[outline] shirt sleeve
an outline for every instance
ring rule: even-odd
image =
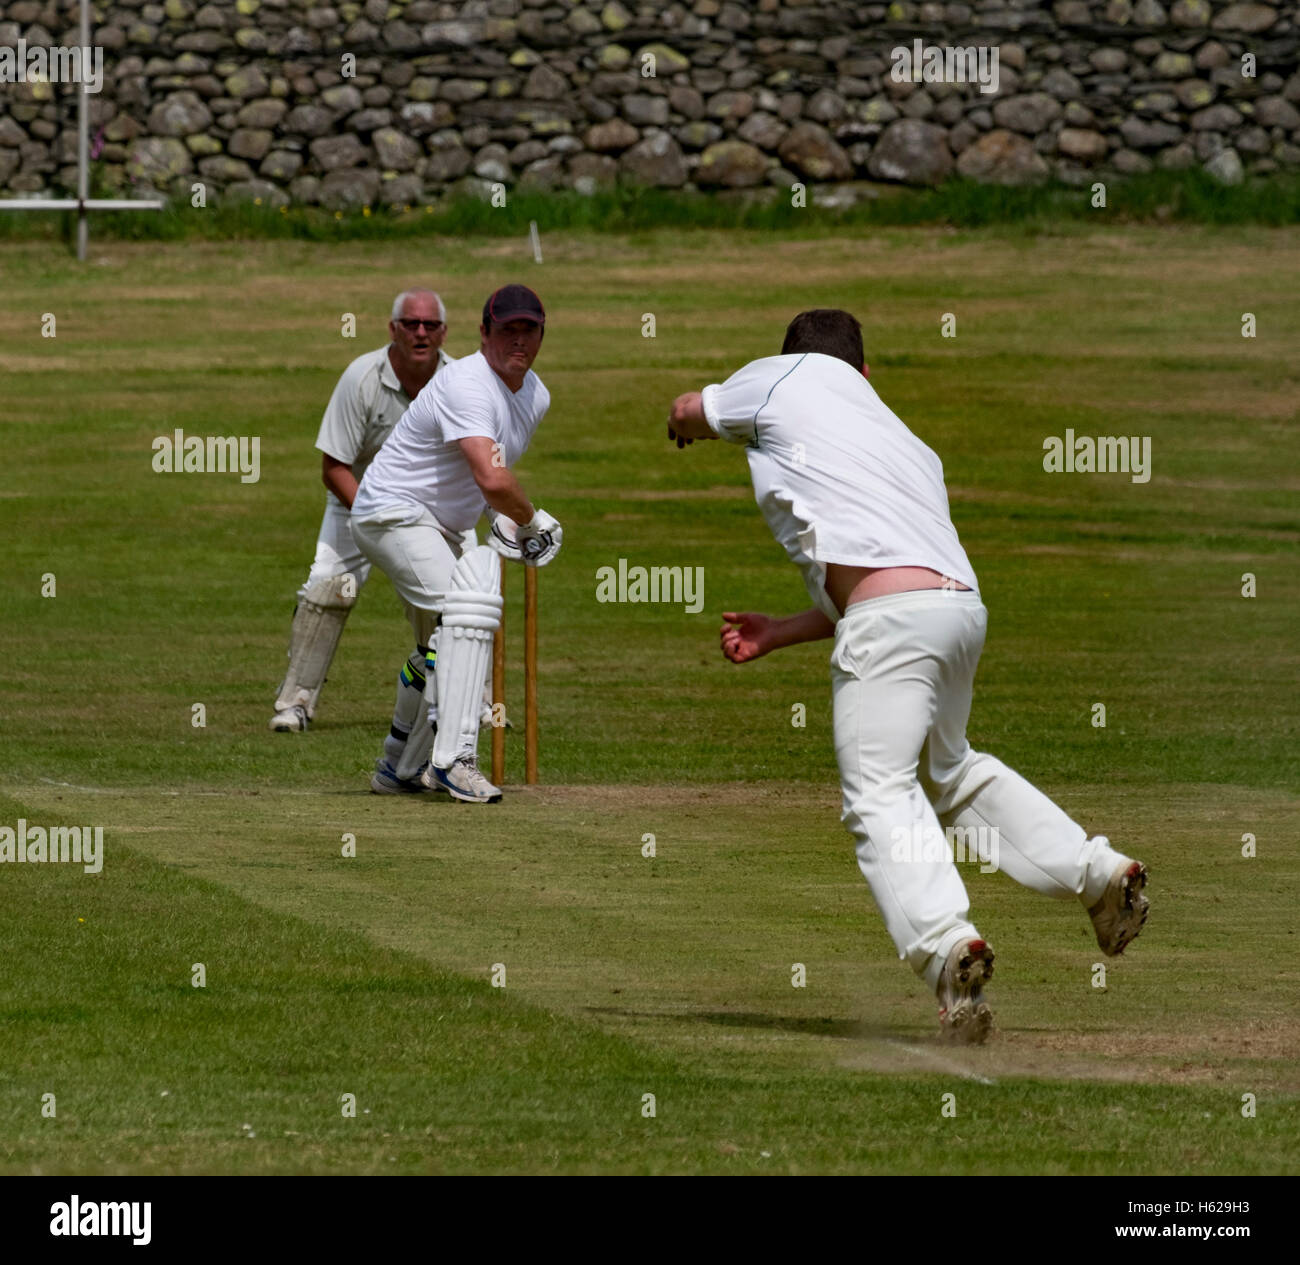
[[[494,441],[500,440],[492,402],[467,375],[447,390],[438,410],[439,427],[442,440],[449,443],[472,437],[485,437]]]
[[[706,421],[712,431],[720,438],[739,443],[753,443],[757,441],[758,416],[778,383],[793,367],[788,363],[775,363],[785,358],[768,358],[748,364],[722,383],[705,387],[702,392],[702,406]]]
[[[344,373],[337,384],[324,413],[316,443],[317,449],[332,457],[349,465],[355,462],[363,446],[365,429],[372,402],[364,398],[365,375],[363,367],[354,362]]]
[[[520,460],[527,451],[538,427],[544,418],[550,407],[550,397],[548,389],[537,378],[533,419],[525,431],[521,448],[516,461]]]

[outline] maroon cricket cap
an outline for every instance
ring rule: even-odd
[[[528,320],[545,327],[545,312],[540,298],[529,288],[520,284],[510,284],[499,289],[490,296],[484,305],[482,317],[482,324],[503,324],[515,320]]]

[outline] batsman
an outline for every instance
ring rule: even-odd
[[[352,531],[360,552],[388,575],[401,599],[414,635],[415,649],[399,676],[393,721],[370,784],[374,793],[398,794],[440,791],[469,803],[499,803],[502,793],[476,768],[483,684],[502,610],[500,565],[503,558],[533,566],[547,565],[561,549],[562,529],[552,516],[534,506],[512,471],[549,408],[550,394],[532,368],[545,334],[545,312],[539,296],[523,285],[508,285],[494,292],[483,306],[479,351],[443,367],[405,413],[363,477],[352,507]],[[471,534],[486,510],[492,522],[488,545],[470,545]]]

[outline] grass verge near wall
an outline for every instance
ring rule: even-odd
[[[332,241],[405,239],[444,234],[509,236],[527,232],[534,221],[541,231],[625,232],[664,228],[745,228],[811,236],[862,226],[948,225],[959,229],[1012,224],[1036,232],[1067,224],[1142,223],[1258,224],[1276,226],[1300,223],[1300,173],[1281,173],[1228,187],[1199,170],[1123,178],[1099,174],[1078,188],[1059,184],[1011,188],[954,179],[936,190],[870,185],[868,195],[849,207],[819,203],[834,187],[808,191],[809,206],[797,206],[788,190],[766,189],[713,194],[622,186],[585,195],[572,191],[509,191],[504,207],[463,191],[427,204],[343,212],[303,206],[281,207],[249,202],[216,203],[197,209],[181,198],[160,212],[118,212],[93,215],[93,234],[121,240],[173,241],[263,238]],[[74,213],[0,212],[0,240],[74,239]],[[1098,205],[1097,183],[1104,185],[1104,205]]]

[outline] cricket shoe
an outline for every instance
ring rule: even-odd
[[[957,943],[948,956],[936,989],[940,1007],[941,1033],[946,1040],[959,1044],[979,1044],[984,1042],[991,1031],[993,1021],[992,1012],[982,995],[983,985],[992,977],[994,957],[992,949],[982,939],[965,939]]]
[[[1124,860],[1116,868],[1100,900],[1088,910],[1101,951],[1108,956],[1118,956],[1141,931],[1148,915],[1149,901],[1144,892],[1148,879],[1147,867],[1139,861]]]
[[[310,723],[310,717],[306,707],[301,705],[295,705],[285,709],[277,710],[269,723],[269,728],[276,732],[299,732],[306,731]]]
[[[458,801],[474,803],[497,803],[502,801],[502,792],[479,771],[474,758],[461,756],[457,759],[449,769],[441,769],[430,764],[421,775],[421,780],[427,788],[445,790]]]
[[[377,761],[376,770],[370,779],[371,793],[400,795],[426,793],[443,788],[427,785],[421,776],[424,770],[414,778],[404,779],[398,777],[391,763],[387,760],[382,759]]]

